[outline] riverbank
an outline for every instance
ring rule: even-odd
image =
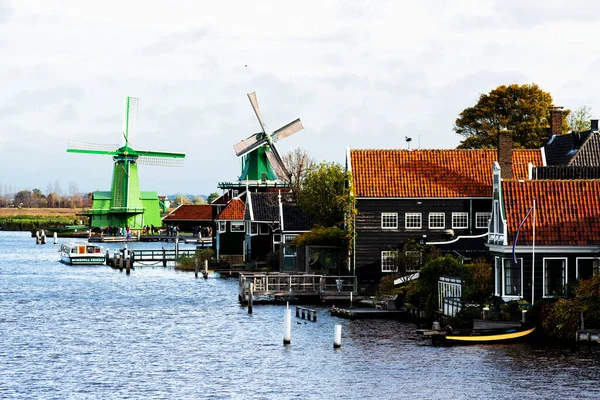
[[[85,209],[71,208],[0,208],[0,228],[7,231],[30,231],[45,228],[56,228],[74,224],[85,219],[87,221],[87,217],[83,217],[76,215],[83,213]]]

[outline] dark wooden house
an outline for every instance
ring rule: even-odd
[[[240,264],[244,263],[244,250],[245,226],[244,219],[245,203],[239,198],[232,198],[224,207],[215,218],[215,249],[218,259],[223,259],[232,264]]]
[[[464,258],[489,255],[485,245],[492,200],[492,163],[499,159],[506,165],[510,176],[516,179],[527,179],[531,165],[542,165],[541,150],[512,150],[512,142],[509,138],[501,140],[501,156],[494,150],[349,150],[347,157],[347,166],[351,175],[351,189],[356,198],[355,236],[351,258],[354,270],[359,282],[377,284],[384,275],[397,272],[399,267],[399,252],[408,240],[444,246],[444,251],[461,254]]]
[[[525,299],[533,303],[543,298],[566,296],[569,284],[579,279],[586,279],[597,273],[600,257],[600,180],[573,179],[541,180],[505,180],[500,178],[501,168],[497,163],[494,167],[494,196],[488,244],[494,267],[495,286],[494,293],[506,300]]]
[[[255,193],[248,193],[245,212],[246,230],[245,248],[246,260],[253,261],[265,261],[268,254],[275,252],[275,247],[274,232],[279,230],[280,216],[280,207],[279,200],[280,194],[276,192],[253,192]],[[281,242],[280,238],[277,243]]]

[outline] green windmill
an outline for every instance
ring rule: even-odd
[[[234,145],[235,154],[242,158],[242,173],[238,180],[241,182],[253,183],[262,182],[273,181],[287,178],[288,172],[274,143],[303,129],[302,123],[299,118],[270,133],[260,113],[257,100],[256,93],[254,92],[247,95],[261,127],[261,132],[256,133]]]
[[[123,142],[121,146],[115,145],[105,145],[83,142],[71,142],[66,152],[89,154],[108,155],[113,157],[114,163],[111,191],[98,191],[93,193],[93,208],[87,211],[92,227],[100,227],[113,226],[125,228],[138,229],[149,225],[162,226],[160,213],[161,209],[160,201],[156,192],[140,192],[138,169],[138,165],[182,166],[185,154],[135,150],[130,147],[130,136],[134,131],[139,99],[132,97],[126,97],[125,106],[125,117],[123,127]]]

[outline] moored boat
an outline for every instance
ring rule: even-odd
[[[476,320],[474,323],[475,328],[470,330],[463,330],[455,331],[449,326],[443,329],[438,328],[430,330],[418,330],[419,333],[431,338],[433,344],[445,344],[449,345],[456,344],[499,344],[516,342],[525,340],[536,328],[526,324],[518,323],[508,323],[500,321],[482,321]],[[482,324],[485,328],[481,329]]]
[[[61,262],[71,265],[103,265],[106,260],[103,247],[93,244],[85,242],[69,242],[61,245],[59,251]]]

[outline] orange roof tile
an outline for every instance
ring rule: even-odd
[[[218,220],[244,220],[245,210],[245,204],[241,199],[235,198],[228,203],[226,207],[222,210],[216,218]]]
[[[473,150],[449,149],[446,150],[351,150],[350,155],[354,192],[357,197],[412,197],[416,198],[441,197],[492,197],[492,166],[497,157],[497,150]],[[542,165],[541,150],[515,150],[513,152],[513,179],[528,179],[528,163]]]
[[[182,205],[175,209],[170,214],[162,219],[166,221],[175,220],[183,221],[181,220],[196,221],[212,221],[212,206],[207,204],[203,205]]]
[[[503,181],[502,186],[504,203],[507,219],[507,231],[511,246],[517,229],[536,199],[536,230],[535,245],[600,245],[600,180],[541,180],[523,182],[513,181]],[[519,231],[517,245],[531,245],[533,241],[533,212]]]

